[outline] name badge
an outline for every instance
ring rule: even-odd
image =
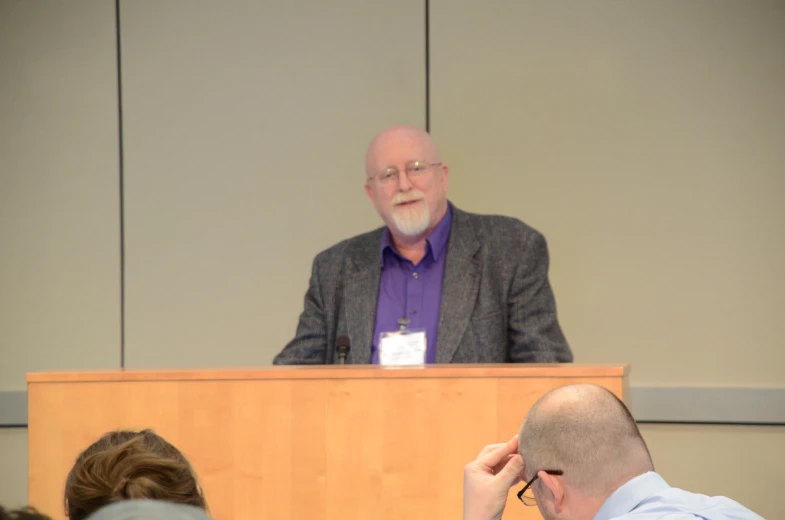
[[[387,332],[380,334],[379,349],[379,364],[389,366],[421,365],[425,364],[426,356],[426,331],[406,330],[407,331]]]

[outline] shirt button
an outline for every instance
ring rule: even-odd
[[[414,271],[413,276],[416,279],[418,279],[418,274],[419,273],[415,272]]]
[[[417,310],[415,309],[411,311],[412,316],[413,315],[416,315],[417,314]]]

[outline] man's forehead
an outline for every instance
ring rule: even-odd
[[[366,159],[367,168],[374,170],[390,167],[401,167],[407,162],[419,160],[438,160],[438,154],[432,141],[428,134],[420,130],[405,127],[388,130],[377,136],[369,147]]]
[[[423,130],[415,127],[405,126],[394,126],[396,127],[391,127],[375,136],[374,142],[381,142],[391,140],[407,140],[428,141],[431,139],[429,134]]]
[[[408,138],[392,139],[379,142],[375,150],[375,155],[377,159],[383,162],[390,161],[413,160],[417,159],[427,151],[429,147],[424,141],[413,138]]]

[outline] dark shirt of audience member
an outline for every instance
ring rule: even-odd
[[[154,500],[127,500],[106,506],[90,516],[87,520],[210,520],[205,511],[197,507]]]
[[[28,506],[28,507],[12,510],[8,510],[1,506],[0,507],[0,520],[51,520],[50,517],[39,512],[35,508]]]
[[[83,520],[103,507],[117,502],[135,499],[148,499],[190,505],[207,511],[207,505],[193,469],[188,461],[178,449],[151,430],[137,431],[115,431],[107,433],[80,454],[66,479],[65,494],[65,509],[69,520]]]

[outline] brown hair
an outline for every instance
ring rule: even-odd
[[[51,518],[39,512],[34,508],[30,506],[14,510],[7,510],[0,505],[0,520],[51,520]]]
[[[138,431],[114,431],[106,434],[79,455],[66,480],[65,493],[66,513],[70,520],[83,520],[103,506],[119,501],[133,499],[153,499],[196,506],[206,511],[207,505],[190,464],[178,449],[151,430]]]

